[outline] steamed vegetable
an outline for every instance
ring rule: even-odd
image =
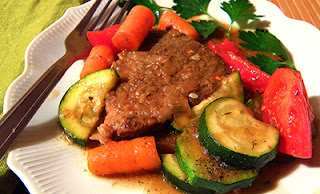
[[[182,18],[176,13],[171,10],[167,11],[162,15],[162,16],[159,23],[159,29],[162,30],[168,30],[173,29],[178,30],[182,33],[186,34],[190,36],[196,40],[200,39],[199,38],[198,32],[196,31],[194,27]]]
[[[97,45],[92,48],[89,55],[85,61],[84,65],[80,74],[80,78],[82,78],[91,73],[101,70],[105,69],[110,68],[110,67],[112,63],[115,59],[115,55],[111,48],[109,46],[103,45]]]
[[[209,97],[206,99],[202,101],[197,105],[192,108],[192,114],[195,118],[199,118],[201,115],[203,111],[210,103],[219,98],[224,97],[233,97],[237,99],[242,102],[244,102],[244,92],[243,85],[239,72],[234,72],[222,80],[222,84],[220,88]]]
[[[106,28],[106,29],[99,31],[88,31],[86,35],[90,43],[94,46],[101,45],[105,45],[110,47],[115,54],[117,54],[121,51],[119,49],[114,46],[112,42],[112,38],[116,33],[118,30],[120,26],[120,24],[116,24],[114,25]]]
[[[261,121],[263,120],[262,117],[262,109],[261,111],[262,103],[262,96],[258,96],[256,97],[255,97],[251,99],[250,99],[246,102],[246,106],[251,109],[252,113],[253,112],[254,117]]]
[[[218,158],[213,156],[210,156],[206,150],[201,146],[199,141],[193,133],[184,132],[176,138],[176,146],[175,155],[177,156],[178,162],[181,168],[188,177],[188,181],[191,185],[195,187],[199,187],[212,190],[219,193],[223,193],[228,192],[234,189],[248,187],[256,177],[258,174],[256,169],[244,170],[239,170],[227,165]]]
[[[225,62],[228,67],[234,72],[236,71],[240,72],[241,78],[243,82],[245,90],[255,93],[263,93],[268,83],[270,76],[266,73],[262,71],[255,65],[250,62],[241,51],[238,50],[233,43],[226,39],[224,42],[219,45],[214,44],[213,42],[209,42],[208,46],[212,50],[216,52]]]
[[[198,104],[191,108],[191,116],[187,117],[183,115],[179,115],[173,118],[172,124],[171,125],[178,131],[182,132],[189,124],[192,120],[197,119],[201,116],[202,113],[206,106],[207,106],[213,101],[219,98],[224,97],[234,97],[238,99],[239,101],[244,102],[244,92],[243,85],[239,72],[235,72],[226,77],[222,80],[222,84],[220,88],[207,98],[203,100]]]
[[[227,97],[225,98],[220,98],[214,101],[205,109],[200,118],[199,125],[199,139],[212,155],[218,156],[223,161],[230,165],[241,169],[260,168],[270,161],[274,159],[278,151],[279,137],[279,132],[272,126],[256,119],[254,117],[250,109],[241,102],[234,98]]]
[[[209,47],[220,56],[234,73],[230,77],[231,81],[224,84],[218,91],[191,110],[192,117],[179,117],[173,119],[173,126],[180,130],[190,126],[190,123],[198,118],[203,111],[203,115],[200,120],[199,139],[196,134],[189,134],[186,130],[181,130],[182,134],[176,140],[175,154],[164,155],[162,165],[167,177],[172,183],[185,190],[197,193],[214,191],[219,192],[228,192],[234,189],[248,187],[258,174],[257,170],[276,157],[279,144],[279,132],[274,128],[277,127],[280,132],[280,142],[281,152],[302,158],[310,158],[312,153],[311,124],[313,117],[301,76],[299,72],[293,73],[293,78],[285,71],[283,81],[277,82],[280,75],[270,76],[278,68],[286,65],[291,67],[292,63],[285,61],[290,58],[286,53],[263,49],[261,51],[271,52],[281,57],[285,62],[273,62],[262,55],[249,59],[227,39],[219,46],[209,42]],[[91,173],[98,175],[124,174],[159,169],[161,165],[153,137],[142,137],[131,140],[111,141],[102,146],[90,150],[88,154],[88,167]],[[197,39],[199,35],[195,29],[205,38],[214,32],[216,28],[222,28],[230,38],[232,24],[239,19],[257,19],[262,16],[247,13],[253,6],[246,0],[232,0],[221,4],[221,8],[230,16],[231,24],[229,29],[225,29],[213,17],[211,21],[195,21],[191,23],[193,27],[180,17],[186,18],[199,14],[205,14],[210,0],[175,0],[174,12],[170,10],[166,12],[160,20],[159,28],[163,30],[170,29],[176,29]],[[153,0],[133,0],[134,3],[145,3],[155,9],[151,10],[143,6],[134,6],[124,24],[111,29],[110,35],[106,29],[108,40],[98,38],[104,36],[102,32],[88,34],[95,49],[102,45],[112,49],[117,47],[118,51],[136,51],[157,20],[154,10],[159,11],[160,7],[154,4]],[[266,92],[263,96],[263,120],[275,126],[275,127],[256,120],[249,109],[243,104],[244,98],[242,81],[246,90],[260,94]],[[85,145],[89,135],[93,128],[81,125],[77,126],[80,119],[76,117],[75,126],[69,122],[64,122],[63,126],[70,131],[66,130],[75,142]],[[256,46],[267,46],[271,39],[260,36],[256,31],[258,45],[255,45],[253,37],[246,38],[248,44],[241,44],[248,49],[259,50]],[[266,62],[276,65],[274,67],[256,66],[252,62],[259,64]],[[226,94],[239,98],[221,98]],[[261,111],[261,103],[252,110]],[[90,69],[96,71],[94,66],[84,65]],[[70,92],[74,98],[78,95],[74,92]],[[285,98],[277,98],[278,93]],[[86,62],[90,64],[91,55]],[[242,75],[240,80],[238,71]],[[241,32],[242,36],[247,32]],[[102,53],[107,54],[106,49]],[[99,56],[96,60],[101,60]],[[287,90],[282,90],[283,86]],[[69,106],[65,103],[65,107]]]
[[[115,86],[119,77],[114,69],[107,69],[105,70],[98,71],[86,76],[77,82],[69,88],[63,97],[60,103],[58,113],[60,122],[64,130],[71,140],[77,144],[77,145],[84,146],[87,144],[89,137],[94,129],[96,128],[97,122],[99,120],[104,107],[104,100],[106,92],[107,92]]]
[[[159,20],[160,12],[161,9],[171,9],[168,7],[162,7],[158,5],[152,0],[131,0],[129,5],[127,9],[129,11],[134,7],[137,5],[142,5],[148,8],[152,11],[155,16],[155,24],[158,24]],[[124,0],[118,5],[121,7],[123,7],[127,1],[128,0]]]
[[[97,175],[125,174],[143,171],[153,170],[161,168],[161,161],[156,148],[155,138],[152,136],[145,137],[141,137],[137,138],[131,140],[113,141],[108,142],[102,146],[94,148],[89,150],[87,159],[88,163],[88,168],[91,173]]]
[[[116,47],[122,51],[133,51],[137,50],[144,39],[146,37],[153,26],[155,22],[155,17],[151,10],[148,8],[144,6],[139,5],[132,8],[124,22],[123,22],[118,30],[112,39],[112,42],[115,46]]]
[[[179,164],[175,155],[176,154],[163,154],[162,156],[161,154],[162,166],[162,170],[163,168],[165,178],[172,184],[182,190],[189,193],[196,193],[209,194],[213,192],[212,190],[199,187],[193,186],[188,182],[188,178],[184,172],[182,170]]]

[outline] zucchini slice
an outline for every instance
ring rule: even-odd
[[[92,131],[96,126],[99,119],[104,108],[104,102],[105,94],[116,85],[119,77],[117,73],[114,69],[107,69],[95,72],[88,75],[83,78],[69,88],[63,97],[60,103],[58,113],[60,122],[65,132],[73,142],[80,146],[86,146],[86,143]]]
[[[183,132],[183,129],[188,126],[189,123],[193,120],[199,118],[206,106],[210,104],[210,103],[218,98],[223,97],[234,97],[241,101],[242,102],[244,102],[244,93],[243,84],[239,72],[234,72],[222,80],[222,84],[220,88],[209,97],[206,99],[202,101],[191,109],[191,118],[184,115],[174,117],[174,118],[171,125],[179,132]]]
[[[208,106],[206,107],[199,120],[199,139],[212,155],[219,156],[221,160],[232,166],[242,169],[257,168],[261,168],[268,162],[274,159],[278,151],[279,133],[274,127],[258,120],[254,118],[252,111],[241,102],[234,98],[227,97],[225,98],[220,98],[214,101]]]
[[[188,181],[192,186],[199,187],[212,190],[219,193],[225,193],[238,188],[245,188],[251,185],[251,184],[258,174],[257,169],[242,170],[236,169],[228,165],[223,162],[217,157],[211,156],[208,152],[200,143],[196,135],[185,131],[177,137],[176,142],[175,154],[177,158],[179,164],[181,168],[188,177]]]
[[[192,108],[192,117],[197,118],[199,118],[205,108],[206,107],[212,102],[217,99],[223,97],[233,97],[237,99],[242,102],[244,102],[244,90],[243,85],[240,74],[239,72],[234,72],[231,74],[222,81],[222,84],[220,88],[208,98],[202,101],[197,105]]]
[[[255,117],[256,118],[261,121],[263,120],[262,115],[262,108],[261,110],[262,104],[262,96],[258,96],[248,100],[245,105],[251,109]]]
[[[173,121],[172,119],[171,125],[174,129],[180,133],[182,133],[184,128],[187,127],[190,122],[192,118],[191,117],[192,111],[190,106],[189,109],[184,109],[183,111],[175,113],[174,117],[173,115]]]
[[[181,190],[182,190],[189,193],[204,193],[202,194],[208,193],[212,193],[212,191],[204,188],[198,187],[193,186],[188,183],[188,179],[186,175],[182,170],[180,167],[176,157],[174,154],[162,154],[161,156],[163,173],[166,179],[172,184]]]

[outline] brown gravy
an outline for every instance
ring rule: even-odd
[[[150,172],[138,174],[126,175],[122,175],[115,177],[101,177],[104,178],[111,179],[113,183],[112,186],[116,189],[120,189],[129,190],[127,191],[138,189],[143,191],[143,193],[149,193],[147,194],[156,193],[154,194],[159,193],[157,194],[164,193],[174,193],[178,194],[183,192],[175,187],[170,185],[165,179],[160,171],[153,171],[155,172]]]
[[[144,193],[185,193],[169,183],[163,176],[161,170],[157,171],[142,173],[138,173],[129,175],[125,175],[98,177],[112,182],[112,187],[124,189],[133,190],[136,188],[143,188]],[[230,192],[231,193],[258,193],[265,192],[273,190],[280,187],[279,180],[289,174],[296,169],[298,164],[297,162],[291,163],[281,163],[271,162],[261,169],[259,175],[255,180],[251,186],[245,189],[241,189]],[[226,37],[222,31],[218,29],[207,41],[201,43],[207,45],[208,41],[213,41],[218,44],[222,42]],[[160,153],[168,152],[172,152],[172,142],[168,142],[171,144],[169,145],[163,144]],[[238,48],[248,56],[252,56],[261,52],[249,51],[238,46]],[[238,32],[234,32],[232,35],[232,41],[238,45],[241,41],[238,37]],[[158,139],[161,145],[162,142],[170,141],[170,139],[166,135],[162,140],[160,135]],[[266,54],[274,59],[279,60],[276,56],[270,54]]]

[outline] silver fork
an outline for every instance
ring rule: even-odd
[[[47,97],[69,67],[70,62],[89,48],[90,44],[84,34],[88,31],[94,30],[100,22],[102,24],[98,30],[105,28],[105,26],[115,24],[120,22],[130,2],[130,0],[126,2],[126,3],[122,9],[113,21],[109,21],[120,1],[118,0],[112,7],[111,4],[112,0],[108,0],[99,15],[94,19],[94,14],[101,3],[102,0],[96,0],[95,2],[84,17],[75,28],[67,37],[65,41],[66,51],[65,55],[52,65],[31,87],[9,110],[2,118],[0,121],[0,158],[2,158],[20,133],[27,125]],[[105,13],[108,9],[111,9],[106,17]],[[101,20],[105,15],[106,19]]]

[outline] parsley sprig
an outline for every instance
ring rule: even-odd
[[[174,3],[176,3],[176,5],[172,7],[180,16],[181,17],[185,19],[188,19],[196,15],[204,14],[209,15],[207,11],[208,6],[211,0],[174,0]]]
[[[204,14],[210,17],[211,21],[204,20],[196,21],[192,21],[191,24],[201,35],[205,39],[216,30],[217,26],[218,27],[222,28],[227,34],[228,31],[224,29],[220,23],[213,17],[207,12],[208,6],[211,0],[174,0],[174,3],[176,3],[176,5],[172,7],[174,11],[176,11],[182,18],[187,20],[188,19],[194,16]]]
[[[225,2],[222,3],[221,9],[225,11],[229,16],[231,20],[231,23],[228,31],[229,33],[230,34],[232,26],[235,22],[241,19],[245,19],[256,20],[261,17],[264,17],[261,15],[254,15],[256,14],[252,13],[253,5],[246,0],[230,0],[229,3]]]
[[[248,31],[239,31],[239,38],[246,43],[240,43],[240,46],[250,50],[261,51],[271,53],[280,57],[284,62],[274,61],[269,57],[265,55],[256,55],[256,57],[250,57],[249,60],[260,67],[262,70],[271,75],[277,68],[285,65],[295,70],[296,70],[291,60],[288,52],[282,42],[273,35],[267,31],[259,30],[254,31],[256,32]]]
[[[252,11],[253,5],[247,0],[230,0],[229,2],[225,2],[221,3],[221,9],[225,11],[230,17],[231,21],[229,29],[225,29],[222,24],[218,21],[211,15],[207,11],[210,0],[173,0],[176,4],[173,8],[182,18],[187,19],[197,15],[204,14],[208,16],[212,21],[203,20],[197,21],[192,21],[191,23],[195,28],[202,36],[204,38],[208,38],[209,35],[214,32],[216,28],[220,28],[225,31],[228,36],[229,40],[231,39],[230,35],[231,33],[232,25],[236,22],[241,19],[245,19],[256,20],[263,16],[255,15]]]

